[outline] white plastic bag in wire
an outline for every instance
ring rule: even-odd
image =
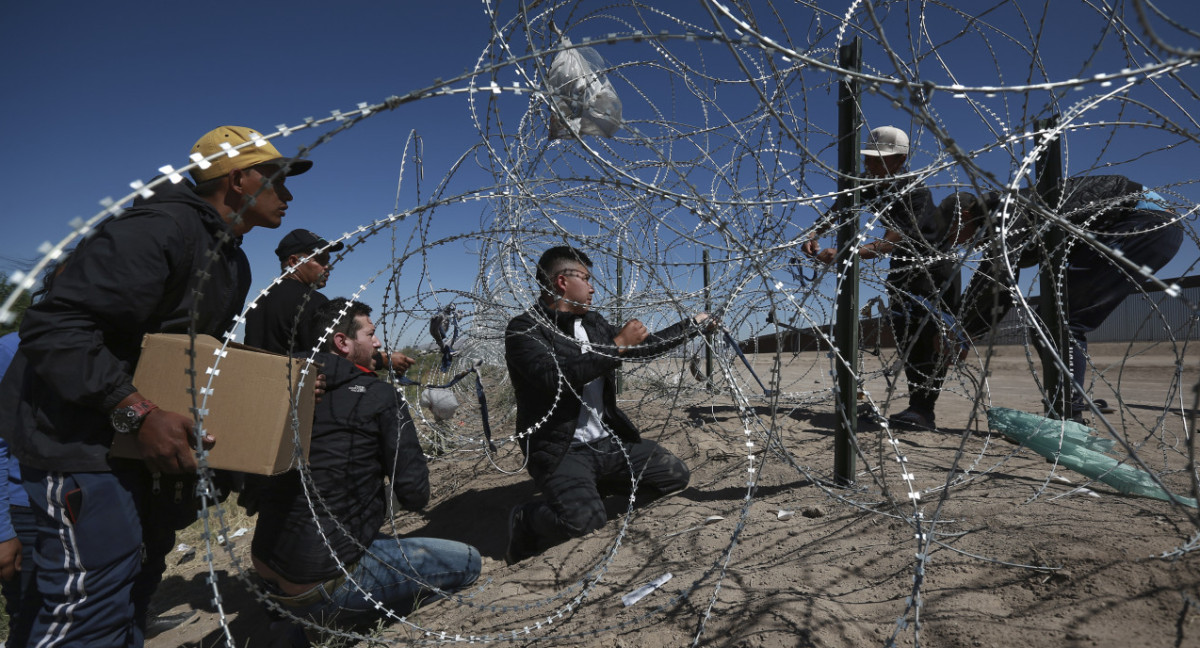
[[[452,419],[459,405],[454,392],[448,389],[436,388],[428,388],[422,392],[419,400],[421,405],[432,413],[436,421],[442,421]]]
[[[557,111],[551,114],[550,138],[563,138],[575,135],[587,135],[612,137],[621,126],[622,105],[615,90],[602,71],[606,65],[595,49],[588,47],[561,50],[552,61],[547,79]],[[564,40],[564,45],[570,45],[569,40]],[[566,124],[562,123],[561,118],[566,118]]]

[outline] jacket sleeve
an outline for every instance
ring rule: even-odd
[[[133,214],[106,222],[69,256],[60,275],[55,278],[49,295],[27,310],[21,329],[22,348],[32,369],[67,401],[106,412],[135,390],[128,367],[109,348],[116,339],[125,344],[140,344],[140,335],[159,307],[178,255],[192,255],[184,236],[172,218]]]
[[[526,314],[511,320],[505,332],[505,346],[506,360],[514,379],[551,393],[557,391],[560,379],[566,381],[574,391],[578,391],[593,380],[620,366],[621,360],[614,356],[611,336],[606,340],[591,341],[598,350],[591,353],[555,354],[552,336],[560,334],[547,325],[536,322],[532,315]]]
[[[372,388],[391,401],[391,406],[383,408],[377,416],[377,422],[381,435],[381,461],[396,498],[405,510],[419,511],[427,505],[430,497],[430,490],[428,466],[417,436],[415,427],[407,407],[387,383],[378,383]]]
[[[972,277],[962,298],[963,308],[961,319],[963,330],[973,339],[977,339],[992,329],[1007,313],[1013,305],[1009,282],[996,275],[996,264],[989,260],[980,265]]]
[[[9,467],[13,461],[10,456],[7,443],[0,439],[0,542],[6,542],[16,537],[16,532],[12,524],[10,509],[13,502],[9,501]]]
[[[628,349],[622,355],[622,359],[644,359],[657,356],[684,343],[700,330],[690,317],[650,335],[640,344]]]

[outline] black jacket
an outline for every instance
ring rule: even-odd
[[[403,508],[420,511],[429,501],[429,472],[408,409],[395,388],[340,356],[321,352],[315,357],[326,377],[326,393],[315,407],[309,461],[311,508],[297,469],[268,479],[259,496],[260,512],[252,544],[252,554],[289,581],[302,584],[324,581],[341,573],[322,537],[321,531],[342,563],[357,561],[384,523],[389,498],[384,479],[390,480],[392,493]]]
[[[1006,229],[1009,233],[1004,239],[1002,249],[999,240],[993,240],[987,254],[994,257],[1003,249],[1011,255],[1016,272],[1009,273],[997,258],[988,258],[983,261],[972,277],[964,294],[962,320],[965,331],[974,338],[993,328],[1013,306],[1011,287],[1018,281],[1020,268],[1039,264],[1045,256],[1057,259],[1064,254],[1060,251],[1047,249],[1038,243],[1046,237],[1045,231],[1034,227],[1034,219],[1040,218],[1029,210],[1030,189],[1020,191],[1015,212],[1011,214]],[[1168,223],[1174,216],[1165,210],[1144,210],[1137,207],[1147,191],[1144,186],[1122,175],[1071,176],[1061,181],[1048,198],[1050,209],[1063,218],[1085,230],[1101,235],[1111,232],[1118,224],[1137,219],[1160,224]],[[1065,240],[1070,244],[1072,252],[1086,249],[1088,245],[1068,233]]]
[[[187,181],[158,187],[150,199],[138,199],[122,216],[102,222],[70,255],[61,274],[54,279],[50,293],[27,310],[21,328],[21,352],[28,360],[20,402],[36,425],[22,425],[6,431],[10,448],[23,464],[50,471],[109,471],[107,455],[113,434],[108,413],[125,397],[137,390],[131,381],[144,334],[160,332],[223,335],[241,309],[250,285],[250,268],[240,243],[216,210],[197,196]]]
[[[890,254],[888,288],[893,297],[904,294],[942,300],[949,309],[956,309],[961,289],[959,266],[949,257],[955,241],[949,239],[949,222],[938,210],[929,189],[919,182],[885,181],[868,187],[864,192],[866,208],[879,213],[884,227],[899,233],[904,237]]]
[[[623,360],[649,358],[684,343],[696,329],[689,318],[649,336],[646,341],[618,356],[612,341],[620,331],[593,310],[581,316],[547,309],[541,303],[509,321],[505,336],[506,361],[517,404],[516,431],[522,437],[521,448],[528,458],[528,469],[537,484],[557,468],[572,442],[581,405],[579,396],[586,384],[597,378],[603,378],[603,424],[621,439],[633,442],[640,440],[638,429],[616,405],[615,370]],[[581,317],[592,348],[591,353],[583,353],[580,344],[574,337],[574,322]]]
[[[285,277],[280,282],[269,287],[267,294],[258,300],[256,307],[247,312],[244,344],[280,354],[303,353],[306,357],[316,345],[319,335],[316,321],[316,311],[330,300],[322,294],[313,289],[310,285]]]

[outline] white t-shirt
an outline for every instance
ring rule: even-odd
[[[591,442],[609,435],[602,425],[601,419],[604,408],[603,399],[603,376],[590,381],[583,389],[581,396],[581,405],[574,436],[574,440],[582,442]],[[584,328],[581,319],[576,319],[574,325],[574,336],[581,344],[581,353],[591,353],[590,341]]]

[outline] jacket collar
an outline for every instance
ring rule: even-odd
[[[575,321],[585,318],[586,314],[581,315],[565,311],[561,311],[548,307],[543,300],[539,299],[535,305],[535,309],[552,324],[560,330],[567,334],[574,335],[574,325]]]

